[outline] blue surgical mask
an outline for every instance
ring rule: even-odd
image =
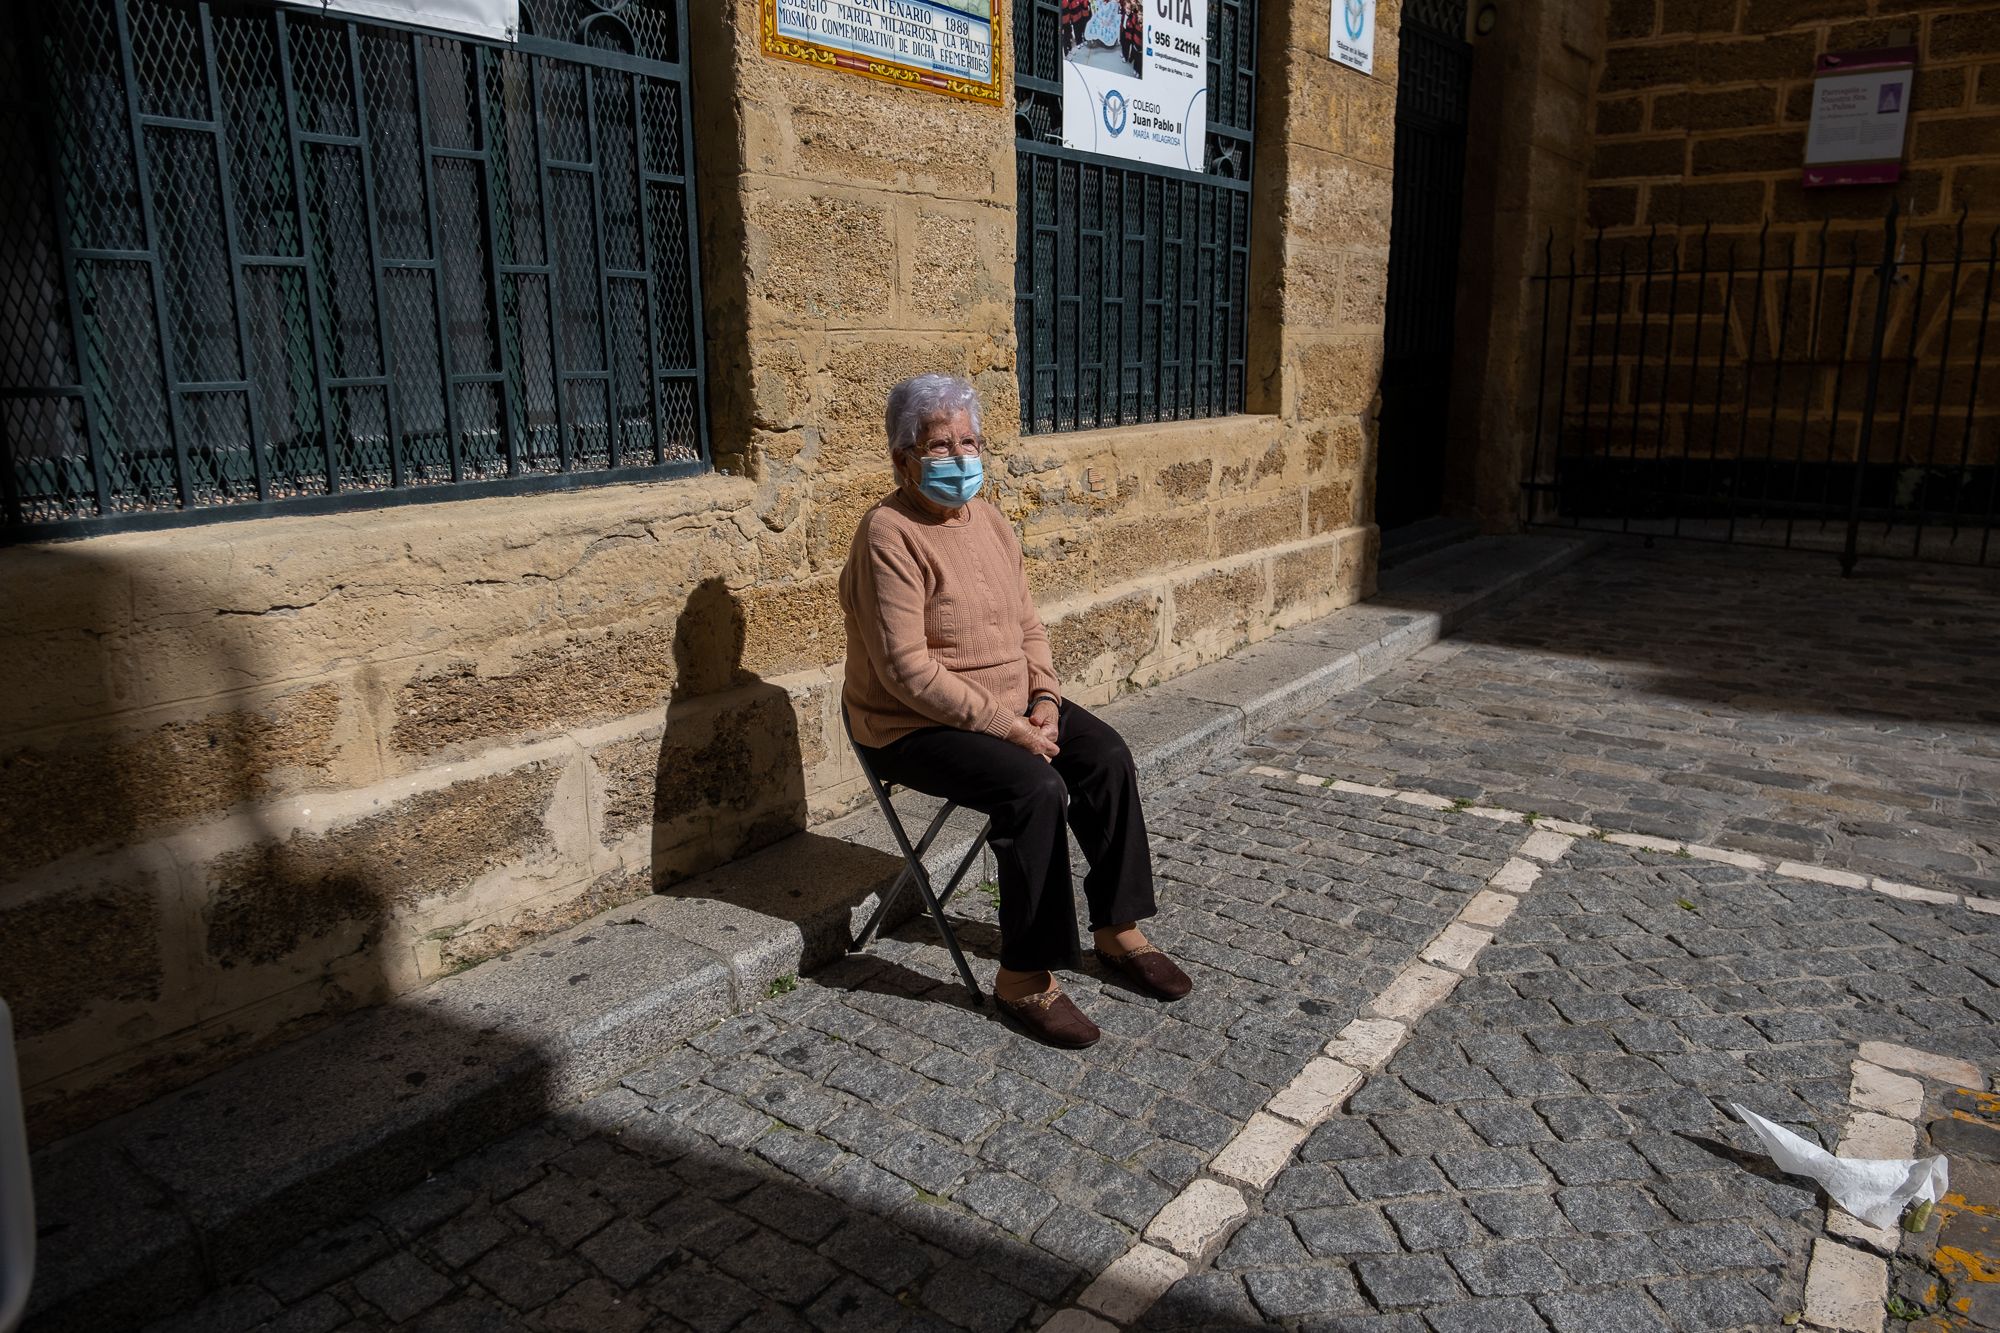
[[[981,489],[983,482],[983,467],[981,458],[973,455],[953,455],[946,458],[923,458],[918,489],[926,498],[943,507],[958,508],[970,501]]]

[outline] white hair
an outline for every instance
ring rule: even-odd
[[[889,450],[892,455],[916,451],[922,445],[922,435],[928,426],[961,410],[969,412],[975,434],[980,430],[981,406],[977,388],[965,377],[940,373],[925,373],[900,381],[890,390],[885,409],[885,430]]]

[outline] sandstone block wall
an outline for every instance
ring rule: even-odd
[[[1460,302],[1450,506],[1495,531],[1520,524],[1536,382],[1541,289],[1528,283],[1551,236],[1558,268],[1573,249],[1588,269],[1594,230],[1604,228],[1606,265],[1615,270],[1621,251],[1642,266],[1647,232],[1658,228],[1657,264],[1677,250],[1685,271],[1699,263],[1699,231],[1711,223],[1713,263],[1735,246],[1738,266],[1755,267],[1759,232],[1766,227],[1767,264],[1781,270],[1790,256],[1805,271],[1819,261],[1822,224],[1829,267],[1840,271],[1852,245],[1863,269],[1878,256],[1881,221],[1893,197],[1901,202],[1905,258],[1927,238],[1933,255],[1948,253],[1961,215],[1969,248],[1982,255],[2000,205],[2000,10],[1974,0],[1893,0],[1848,4],[1808,0],[1587,0],[1583,3],[1531,0],[1509,9],[1475,56],[1475,105]],[[1815,57],[1825,51],[1883,46],[1896,41],[1919,48],[1902,182],[1892,186],[1807,189],[1800,183]],[[1854,457],[1860,377],[1850,375],[1840,404],[1847,422],[1835,430],[1831,384],[1815,391],[1802,456],[1810,462]],[[1729,287],[1730,356],[1770,360],[1777,354],[1776,320],[1765,314],[1756,346],[1749,340],[1758,283],[1741,279]],[[1632,282],[1624,293],[1625,355],[1634,351],[1650,294],[1652,322],[1661,323],[1667,284]],[[1970,462],[1991,465],[2000,446],[2000,401],[1983,389],[1974,413]],[[1615,392],[1613,417],[1658,400],[1659,379],[1649,386],[1597,384],[1597,402]],[[1967,355],[1980,291],[1971,282],[1957,295],[1954,363]],[[1691,352],[1695,283],[1682,278],[1675,356]],[[1907,346],[1910,300],[1898,292],[1889,337],[1894,348]],[[1865,355],[1865,345],[1836,348],[1825,330],[1814,352],[1826,364]],[[1919,331],[1918,356],[1942,359],[1941,321]],[[1784,308],[1783,278],[1768,273],[1762,286],[1766,313]],[[1963,405],[1968,376],[1958,365],[1946,372],[1948,397]],[[1801,329],[1790,328],[1785,353],[1796,364],[1807,347]],[[1711,322],[1725,292],[1719,277],[1706,294]],[[1849,294],[1843,277],[1829,284],[1826,299],[1844,304]],[[1941,272],[1934,266],[1926,305],[1939,301]],[[1863,285],[1856,308],[1873,311],[1872,285]],[[1914,398],[1923,402],[1935,380],[1918,377]],[[1613,301],[1598,308],[1600,323],[1621,314]],[[1811,300],[1800,298],[1793,314],[1802,323]],[[1670,403],[1687,386],[1668,377]],[[1732,378],[1727,391],[1740,400],[1743,381]],[[1705,355],[1716,355],[1712,323]],[[1909,434],[1928,438],[1922,421]]]
[[[1619,377],[1570,366],[1572,402],[1597,401],[1603,421],[1639,417],[1658,423],[1596,440],[1599,451],[1728,458],[1773,450],[1776,437],[1798,465],[1848,466],[1861,455],[1863,395],[1885,213],[1896,200],[1902,276],[1887,295],[1885,404],[1867,450],[1871,466],[1899,465],[1904,487],[1943,484],[1940,467],[1993,467],[2000,447],[2000,394],[1973,376],[1972,362],[1986,294],[1981,269],[1964,268],[1953,289],[1950,256],[1956,246],[1982,259],[2000,208],[2000,13],[1990,4],[1886,0],[1863,7],[1785,0],[1687,6],[1643,0],[1613,0],[1607,11],[1608,39],[1593,105],[1594,140],[1583,207],[1587,224],[1605,228],[1604,266],[1644,264],[1647,232],[1660,230],[1653,263],[1664,269],[1677,249],[1683,277],[1605,287],[1595,302],[1599,323],[1622,320],[1626,357],[1647,337],[1656,364],[1672,338],[1672,367]],[[1895,45],[1918,49],[1902,180],[1893,185],[1808,188],[1800,182],[1817,54]],[[1746,431],[1731,435],[1683,404],[1755,403],[1760,414],[1782,385],[1783,402],[1759,442]],[[1696,309],[1707,310],[1706,356],[1724,341],[1732,367],[1711,386],[1693,384]],[[1739,277],[1698,281],[1703,224],[1710,224],[1709,265],[1718,268],[1733,254]],[[1919,311],[1914,267],[1920,252],[1931,257]],[[1594,244],[1578,248],[1585,268],[1596,253]],[[1783,359],[1795,368],[1782,382],[1776,364]],[[1907,377],[1898,368],[1906,356],[1917,366]],[[1965,489],[1984,497],[1976,476]]]
[[[1373,587],[1372,412],[1386,266],[1395,52],[1386,37],[1371,81],[1326,60],[1326,5],[1264,0],[1255,217],[1254,412],[1228,419],[1021,439],[1015,382],[1013,120],[1009,113],[771,60],[756,52],[754,0],[692,7],[714,473],[693,480],[198,527],[0,551],[0,661],[13,688],[0,724],[0,986],[15,1009],[36,1134],[47,1140],[358,1006],[387,999],[844,812],[864,795],[837,719],[843,635],[835,583],[856,516],[890,487],[877,424],[887,386],[920,368],[969,373],[986,395],[994,498],[1017,524],[1070,694],[1100,702],[1361,598]]]
[[[1609,0],[1606,52],[1593,110],[1594,148],[1585,203],[1590,224],[1609,228],[1754,227],[1769,218],[1775,234],[1878,222],[1894,193],[1915,225],[1953,218],[1968,204],[1978,219],[2000,218],[2000,14],[1991,4],[1908,0],[1845,5],[1808,0],[1733,0],[1689,5],[1663,0]],[[1806,188],[1800,183],[1815,57],[1827,51],[1878,47],[1904,41],[1919,48],[1902,182],[1894,187]]]

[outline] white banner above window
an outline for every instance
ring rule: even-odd
[[[1064,60],[1063,141],[1066,147],[1196,172],[1204,171],[1207,103],[1207,0],[1077,0],[1063,5],[1061,31]]]
[[[520,0],[324,0],[323,4],[301,0],[300,8],[323,8],[328,11],[468,34],[500,41],[513,41],[519,26]]]

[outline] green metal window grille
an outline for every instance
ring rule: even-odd
[[[55,0],[16,7],[0,23],[0,157],[10,184],[0,203],[0,514],[6,540],[681,475],[703,469],[708,449],[684,14],[676,0],[523,0],[519,42],[504,44],[244,0]]]
[[[1017,226],[1016,320],[1023,431],[1032,434],[1225,415],[1244,411],[1251,184],[1256,67],[1256,0],[1209,0],[1207,129],[1204,172],[1180,171],[1082,153],[1062,147],[1062,49],[1058,30],[1066,0],[1011,0],[1017,105]]]

